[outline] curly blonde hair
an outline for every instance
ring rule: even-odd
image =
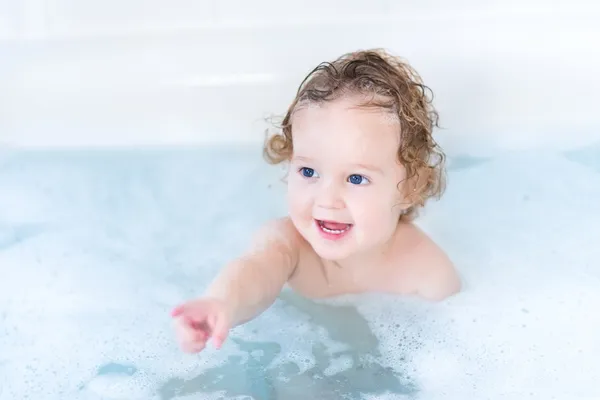
[[[292,119],[294,112],[304,106],[333,101],[345,95],[371,95],[370,100],[358,106],[372,108],[380,108],[392,114],[400,123],[400,145],[397,151],[399,163],[406,169],[407,177],[404,181],[404,192],[410,204],[401,217],[403,219],[411,219],[416,216],[418,208],[423,207],[429,198],[440,198],[445,188],[445,155],[432,137],[433,128],[438,126],[439,115],[432,105],[433,95],[431,89],[424,85],[419,75],[409,64],[381,49],[373,49],[347,53],[332,62],[322,62],[307,75],[299,86],[296,96],[275,133],[271,134],[267,133],[263,150],[264,157],[271,164],[278,164],[291,159],[293,153],[292,128]]]

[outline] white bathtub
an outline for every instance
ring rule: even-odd
[[[597,11],[592,4],[496,3],[421,3],[417,5],[383,2],[334,8],[321,1],[289,9],[279,4],[186,3],[177,10],[155,1],[111,1],[83,6],[74,1],[31,1],[0,4],[0,260],[0,400],[22,399],[266,399],[600,399],[597,383],[600,267],[600,122],[594,101],[600,86],[595,74],[599,69]],[[286,290],[271,309],[252,322],[235,329],[221,351],[210,348],[196,357],[182,354],[176,346],[168,313],[173,305],[199,294],[226,261],[242,250],[251,232],[266,219],[286,213],[280,169],[267,167],[260,158],[264,113],[283,113],[301,78],[314,64],[354,48],[387,47],[411,60],[434,91],[445,128],[438,136],[449,155],[449,189],[440,202],[432,203],[418,222],[451,256],[463,276],[464,291],[439,305],[373,294],[312,303]]]
[[[572,148],[598,141],[597,94],[600,90],[600,51],[598,45],[600,8],[595,1],[473,1],[446,2],[434,0],[415,2],[378,1],[371,3],[314,1],[285,5],[265,0],[248,4],[242,1],[202,2],[185,1],[166,6],[164,2],[142,0],[87,2],[68,0],[26,0],[0,5],[0,91],[0,142],[22,146],[90,146],[181,144],[216,142],[254,142],[262,140],[263,115],[283,113],[305,74],[318,63],[359,48],[385,47],[411,61],[434,91],[445,129],[438,138],[451,153],[484,154],[500,149],[533,148]]]

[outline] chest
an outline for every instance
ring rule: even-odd
[[[393,263],[365,265],[357,270],[348,270],[331,263],[325,262],[312,251],[307,251],[300,259],[295,272],[288,282],[289,286],[295,291],[306,297],[313,298],[324,298],[347,294],[357,294],[371,292],[376,292],[406,294],[410,292],[411,281],[409,277],[404,275],[401,268]]]

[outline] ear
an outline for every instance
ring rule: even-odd
[[[428,168],[422,168],[416,172],[413,176],[408,179],[405,188],[405,193],[407,201],[413,206],[423,206],[425,199],[424,193],[426,192],[429,185],[432,177],[432,171]]]
[[[405,215],[409,214],[414,204],[409,194],[410,190],[408,181],[402,181],[397,184],[397,190],[396,195],[393,206],[394,211],[398,212],[400,219]]]

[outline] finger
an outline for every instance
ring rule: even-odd
[[[199,343],[195,343],[193,346],[192,351],[195,353],[197,353],[205,349],[206,345],[206,342],[201,342]]]
[[[178,317],[187,316],[193,319],[193,320],[198,321],[205,319],[207,315],[209,310],[204,304],[192,303],[187,303],[175,307],[170,314],[174,317]]]
[[[197,324],[195,320],[191,317],[187,315],[183,315],[182,318],[183,321],[186,327],[189,327],[195,329]]]
[[[201,351],[205,348],[206,344],[206,342],[202,341],[198,342],[187,342],[182,344],[182,348],[185,352],[190,353],[196,353]]]
[[[192,342],[196,341],[196,332],[188,327],[184,325],[178,325],[176,328],[176,335],[179,341],[179,342],[183,343],[188,342]]]
[[[174,317],[180,316],[184,312],[185,308],[185,306],[183,305],[177,305],[171,312],[171,316]]]
[[[179,336],[184,340],[195,342],[200,341],[206,342],[210,335],[210,330],[206,323],[198,324],[194,323],[190,324],[182,320],[177,326],[177,331]]]
[[[186,315],[193,314],[197,313],[197,310],[193,303],[186,303],[178,305],[172,309],[171,314],[172,317],[176,317]]]
[[[196,319],[188,316],[184,316],[183,319],[184,324],[188,329],[192,329],[196,331],[203,331],[207,333],[210,332],[211,329],[209,324],[206,320],[202,319]]]
[[[212,326],[212,333],[214,346],[218,349],[222,347],[223,342],[227,339],[229,328],[229,324],[223,313],[218,313],[211,318]]]
[[[198,330],[194,332],[194,340],[196,341],[200,341],[204,342],[208,340],[209,334],[207,331],[203,330]]]
[[[205,345],[207,336],[205,332],[200,331],[196,331],[189,329],[185,328],[177,333],[179,344],[180,342],[181,348],[190,349],[199,347],[203,348]]]
[[[209,311],[206,307],[187,307],[178,315],[189,325],[195,328],[201,328],[198,325],[203,323],[206,319],[208,315]]]

